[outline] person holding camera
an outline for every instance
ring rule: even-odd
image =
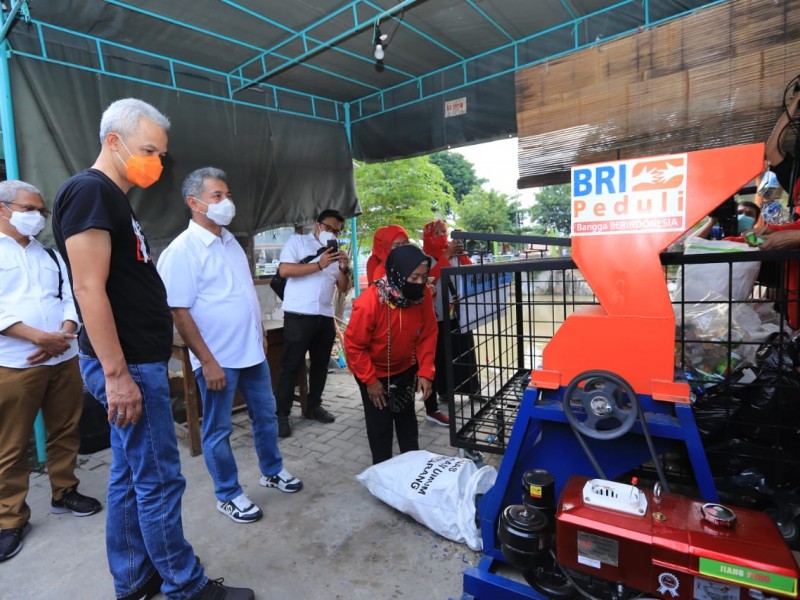
[[[322,406],[322,395],[326,382],[331,351],[336,337],[334,318],[333,298],[336,287],[344,294],[349,290],[351,270],[347,253],[339,251],[338,238],[344,226],[344,218],[337,210],[327,209],[320,213],[310,234],[293,234],[281,251],[278,269],[279,274],[287,279],[283,302],[284,318],[283,337],[283,355],[276,393],[279,438],[289,437],[292,431],[290,417],[297,373],[308,351],[310,357],[309,378],[309,393],[304,417],[331,424],[336,418]],[[304,261],[308,256],[315,256],[311,261]]]
[[[161,254],[157,267],[167,291],[167,298],[176,328],[190,349],[190,358],[202,401],[203,410],[202,433],[203,455],[214,484],[217,510],[237,523],[252,523],[262,518],[262,510],[248,498],[238,480],[238,469],[230,444],[232,407],[236,390],[242,394],[252,423],[253,437],[261,475],[260,486],[276,488],[285,493],[293,493],[302,489],[303,483],[286,470],[278,447],[276,405],[271,385],[259,304],[246,255],[234,236],[226,228],[236,213],[227,182],[225,171],[212,167],[196,169],[186,177],[182,186],[182,196],[192,215],[189,225]]]

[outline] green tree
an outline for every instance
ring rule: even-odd
[[[517,217],[520,207],[516,197],[511,197],[494,189],[487,191],[476,186],[463,199],[458,209],[457,225],[465,231],[477,233],[499,233],[510,234],[519,233],[520,229]]]
[[[430,160],[442,170],[446,179],[451,185],[453,189],[456,202],[460,204],[463,199],[474,187],[483,185],[487,180],[482,178],[478,178],[476,174],[474,165],[461,154],[456,152],[443,151],[430,155]]]
[[[539,234],[548,235],[558,234],[569,235],[571,230],[571,184],[566,184],[543,187],[535,196],[535,203],[530,210],[530,215],[534,225],[534,231]]]
[[[446,207],[454,200],[452,187],[447,181],[441,169],[430,161],[428,157],[413,158],[372,164],[358,163],[354,173],[357,191],[363,213],[357,219],[360,244],[362,249],[370,249],[375,231],[382,226],[392,224],[400,225],[407,229],[412,240],[421,240],[423,225],[446,212]]]

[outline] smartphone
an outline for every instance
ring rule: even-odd
[[[335,240],[328,240],[326,245],[328,249],[332,250],[334,252],[339,252],[339,245],[338,240],[333,239]]]

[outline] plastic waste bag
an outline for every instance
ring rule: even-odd
[[[710,292],[717,292],[724,300],[740,301],[748,299],[751,294],[761,266],[760,260],[754,260],[743,262],[723,262],[685,265],[678,281],[679,288],[673,295],[673,299],[686,302],[704,301]],[[684,254],[711,254],[729,252],[758,252],[758,248],[753,248],[743,243],[721,240],[707,240],[700,238],[688,238],[685,242]]]
[[[482,541],[476,518],[476,498],[490,489],[494,483],[497,473],[495,467],[487,466],[478,469],[470,459],[440,455],[420,450],[403,453],[387,461],[371,466],[356,477],[374,496],[396,509],[410,516],[436,533],[455,542],[466,543],[472,550],[482,550]]]

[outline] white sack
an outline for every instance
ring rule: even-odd
[[[493,484],[497,474],[494,467],[486,466],[478,470],[474,463],[468,459],[440,455],[422,450],[403,453],[389,460],[370,467],[355,477],[375,496],[394,508],[410,516],[443,537],[459,543],[466,543],[474,550],[481,550],[482,542],[480,534],[475,523],[475,496],[486,492]]]

